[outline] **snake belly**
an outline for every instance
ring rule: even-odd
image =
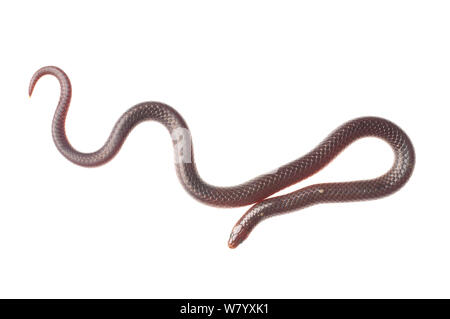
[[[126,138],[136,125],[145,121],[156,121],[165,126],[171,135],[175,153],[175,165],[178,178],[186,191],[195,198],[206,204],[222,207],[236,207],[254,204],[239,220],[232,230],[228,244],[230,248],[234,248],[244,241],[257,224],[266,218],[300,209],[317,203],[357,201],[380,198],[393,193],[403,186],[411,176],[415,162],[415,152],[410,140],[404,131],[395,124],[385,119],[377,117],[363,117],[352,120],[340,126],[311,151],[305,155],[270,172],[235,186],[223,187],[208,184],[200,177],[195,164],[190,131],[184,119],[174,108],[159,102],[146,102],[137,104],[125,112],[116,123],[104,145],[97,151],[90,153],[79,152],[69,143],[65,130],[65,121],[70,104],[72,90],[69,78],[59,67],[48,66],[40,69],[33,75],[29,88],[30,97],[38,80],[43,76],[49,74],[56,77],[60,84],[60,97],[52,123],[52,134],[55,145],[62,155],[75,164],[87,167],[95,167],[106,163],[118,153]],[[275,193],[304,179],[319,171],[336,157],[343,149],[356,140],[368,136],[380,138],[390,145],[394,153],[394,162],[391,168],[383,175],[373,179],[338,183],[327,183],[311,185],[285,195],[267,198]]]

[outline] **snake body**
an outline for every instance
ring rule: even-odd
[[[57,149],[69,160],[78,165],[92,167],[104,164],[113,158],[119,151],[126,138],[135,126],[144,121],[152,120],[160,123],[166,127],[171,135],[175,151],[175,165],[178,178],[187,192],[200,201],[213,206],[228,207],[244,206],[254,204],[239,220],[232,230],[228,244],[230,248],[235,248],[245,239],[257,224],[266,218],[300,209],[317,203],[357,201],[379,198],[393,193],[403,186],[412,174],[415,162],[415,154],[411,141],[402,129],[386,119],[375,117],[363,117],[352,120],[340,126],[315,148],[305,155],[269,173],[261,175],[237,186],[220,187],[209,184],[202,180],[195,165],[190,132],[186,123],[180,114],[170,106],[159,102],[146,102],[135,105],[123,114],[116,123],[104,145],[97,151],[90,153],[82,153],[73,148],[69,142],[65,130],[65,121],[70,103],[72,90],[69,78],[62,70],[54,66],[48,66],[40,69],[33,75],[29,88],[30,97],[38,80],[46,74],[54,75],[59,81],[61,90],[60,97],[52,123],[52,136]],[[327,183],[312,185],[282,196],[267,198],[271,195],[316,173],[336,157],[343,149],[356,140],[368,136],[377,137],[387,142],[391,147],[395,156],[394,162],[390,170],[383,175],[375,179],[336,183]]]

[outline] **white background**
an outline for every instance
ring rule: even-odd
[[[292,298],[335,297],[450,297],[450,213],[448,201],[450,50],[450,4],[444,1],[229,1],[225,2],[203,1],[87,1],[13,1],[0,5],[0,134],[1,138],[0,195],[0,297],[135,297],[139,298],[250,297]],[[154,123],[143,123],[132,132],[118,156],[107,165],[93,169],[78,167],[61,156],[52,142],[50,125],[59,94],[58,82],[50,76],[40,79],[31,100],[27,95],[28,81],[36,69],[46,65],[56,65],[64,69],[73,81],[73,101],[67,120],[67,133],[72,144],[81,151],[94,151],[103,144],[117,118],[130,106],[146,100],[162,101],[176,108],[185,118],[191,129],[199,172],[206,181],[216,185],[234,185],[271,170],[308,152],[340,124],[359,116],[372,115],[388,118],[408,132],[417,152],[417,164],[411,180],[397,193],[384,199],[367,202],[320,205],[262,222],[244,243],[233,251],[227,247],[229,232],[247,208],[223,209],[206,206],[187,195],[176,178],[171,140],[164,127]],[[289,189],[293,190],[314,183],[377,177],[391,167],[393,156],[388,145],[376,139],[364,139],[355,143],[319,174]]]

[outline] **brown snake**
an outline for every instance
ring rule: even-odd
[[[393,193],[403,186],[412,174],[415,162],[415,153],[410,139],[397,125],[385,119],[374,117],[363,117],[352,120],[340,126],[315,148],[305,155],[267,174],[262,175],[239,185],[228,187],[214,186],[203,181],[199,175],[195,164],[190,133],[186,123],[179,113],[168,105],[157,102],[146,102],[135,105],[123,114],[116,123],[104,145],[97,151],[90,153],[82,153],[73,148],[66,137],[65,122],[71,99],[71,84],[67,75],[59,68],[52,66],[40,68],[33,76],[29,88],[30,97],[36,83],[43,75],[50,74],[56,77],[59,81],[61,89],[60,97],[52,123],[52,135],[57,149],[69,160],[78,165],[88,167],[99,166],[109,161],[117,154],[128,135],[135,126],[143,121],[154,120],[164,125],[171,134],[175,151],[175,165],[177,174],[181,183],[188,193],[200,201],[210,205],[225,207],[233,207],[254,204],[239,220],[232,230],[228,244],[230,248],[235,248],[245,239],[257,224],[266,218],[300,209],[318,203],[356,201],[379,198]],[[282,196],[267,198],[271,195],[316,173],[330,162],[346,147],[357,139],[370,136],[378,137],[390,144],[395,156],[393,167],[383,175],[375,179],[347,182],[318,184],[309,186]]]

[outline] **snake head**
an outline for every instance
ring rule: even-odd
[[[229,248],[235,248],[245,240],[249,234],[248,230],[244,228],[242,224],[236,224],[232,230],[228,243]]]

